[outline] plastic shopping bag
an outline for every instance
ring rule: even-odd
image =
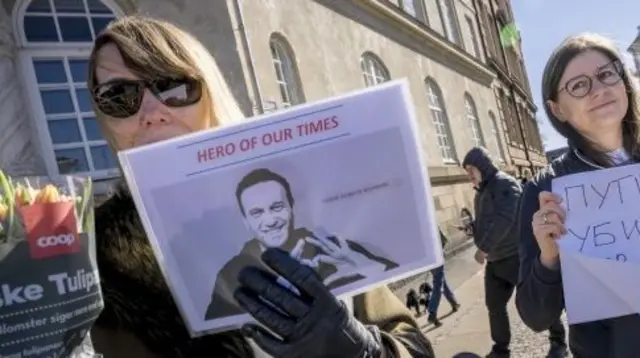
[[[103,302],[96,262],[92,183],[90,178],[71,176],[52,178],[43,177],[9,178],[0,171],[0,357],[22,358],[27,357],[100,357],[94,353],[88,332],[102,310]]]

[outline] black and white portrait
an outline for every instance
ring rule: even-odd
[[[282,248],[306,265],[313,267],[336,296],[353,295],[367,291],[371,286],[387,283],[436,265],[440,259],[440,241],[430,226],[432,213],[426,210],[432,202],[423,194],[424,182],[414,179],[420,169],[407,160],[401,132],[392,129],[373,132],[321,145],[298,148],[259,158],[239,159],[233,162],[220,162],[215,169],[198,172],[178,181],[174,178],[156,178],[166,184],[153,189],[143,198],[152,228],[152,242],[156,247],[170,287],[176,296],[178,305],[194,332],[211,332],[237,328],[252,318],[239,307],[233,296],[238,284],[238,275],[241,269],[249,265],[265,268],[259,257],[268,246]],[[151,175],[153,169],[142,160],[139,164],[140,175]],[[296,290],[282,279],[283,286]]]
[[[237,184],[235,191],[238,211],[247,229],[248,238],[237,238],[245,242],[239,253],[230,259],[217,274],[210,301],[205,314],[206,320],[244,313],[236,304],[233,298],[233,293],[238,286],[237,277],[241,269],[249,265],[266,268],[259,259],[261,253],[268,247],[277,247],[285,250],[304,264],[314,268],[327,286],[332,289],[399,267],[395,261],[379,254],[379,248],[370,248],[365,244],[349,239],[322,226],[312,227],[299,226],[296,220],[296,202],[291,185],[295,185],[278,173],[267,168],[257,168],[244,175]]]

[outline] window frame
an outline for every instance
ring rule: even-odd
[[[467,26],[469,30],[470,39],[472,43],[471,45],[471,49],[473,52],[474,57],[479,58],[477,59],[482,59],[482,49],[480,48],[480,44],[478,36],[478,30],[477,32],[474,20],[469,16],[465,14],[465,21],[467,22]]]
[[[283,108],[287,108],[304,103],[306,102],[304,93],[301,82],[295,54],[291,46],[284,36],[274,33],[269,37],[269,46],[271,62],[280,95],[280,101],[282,104]],[[283,84],[286,89],[286,93],[288,97],[287,103],[282,95],[281,87]],[[280,78],[279,73],[275,66],[278,66],[283,78]],[[274,53],[279,57],[276,60]]]
[[[61,42],[57,43],[49,42],[35,43],[27,41],[23,20],[26,14],[26,10],[33,0],[18,0],[14,6],[12,13],[12,21],[14,40],[19,49],[46,49],[44,48],[59,49],[64,48],[72,50],[87,47],[91,49],[93,42],[77,42],[69,43]],[[125,14],[117,5],[113,0],[97,0],[100,1],[108,8],[112,11],[112,15],[116,18],[124,16]],[[87,5],[87,0],[82,0],[86,7]],[[55,16],[55,8],[52,7],[52,12]],[[54,0],[49,0],[51,6]],[[96,14],[99,18],[103,14]],[[76,15],[80,18],[80,13]],[[108,17],[105,13],[104,17]],[[91,22],[89,26],[93,26]]]
[[[420,22],[428,27],[429,23],[426,6],[424,0],[399,0],[398,6],[404,13]],[[408,12],[406,4],[411,2],[411,6],[415,12],[415,14]]]
[[[461,33],[456,4],[450,0],[436,0],[443,28],[444,37],[450,42],[464,49],[464,41]]]
[[[427,77],[424,81],[427,93],[427,102],[432,122],[434,126],[436,136],[439,137],[441,136],[437,129],[436,116],[434,115],[434,111],[438,111],[444,116],[444,136],[450,143],[450,147],[449,149],[451,157],[445,156],[443,152],[447,152],[440,145],[440,141],[436,138],[439,151],[444,164],[450,165],[454,164],[458,164],[459,160],[454,138],[451,126],[450,119],[444,100],[444,96],[441,88],[433,78]],[[434,108],[431,101],[431,91],[434,95],[436,97],[438,108]]]
[[[505,151],[503,147],[504,143],[501,135],[500,128],[498,123],[499,119],[498,119],[493,111],[489,109],[488,116],[491,123],[491,129],[494,136],[495,144],[498,151],[497,155],[499,162],[504,163],[506,162],[506,158]]]
[[[387,82],[391,80],[391,75],[386,65],[382,59],[374,53],[369,51],[365,51],[360,57],[360,61],[361,77],[366,87],[370,87],[381,84]],[[384,80],[381,82],[376,82],[372,84],[367,84],[367,78],[372,78],[376,79],[378,78],[375,73],[372,74],[368,69],[375,68],[377,63],[378,68],[382,70]],[[368,61],[374,64],[374,66],[368,66]]]
[[[464,98],[465,116],[470,125],[470,127],[472,134],[472,140],[476,146],[486,147],[486,142],[484,134],[482,128],[478,112],[477,107],[475,102],[469,93],[465,93]],[[477,131],[478,138],[475,138],[474,133],[475,135]]]
[[[33,66],[33,60],[50,58],[55,59],[66,58],[74,58],[89,59],[93,42],[54,43],[50,42],[36,43],[27,42],[23,21],[26,10],[33,0],[19,0],[15,5],[12,12],[13,32],[17,50],[17,75],[25,97],[26,111],[33,129],[32,138],[37,142],[35,147],[40,150],[40,155],[43,161],[48,175],[74,175],[87,176],[97,181],[113,179],[122,176],[117,155],[114,155],[117,166],[111,169],[82,172],[76,172],[65,174],[60,173],[55,154],[55,146],[48,127],[48,121],[43,102],[40,95],[39,86]],[[105,145],[109,146],[106,138],[100,141],[92,141],[86,140],[86,132],[82,133],[82,128],[78,126],[81,131],[82,141],[73,143],[82,144],[85,154],[92,154],[85,148],[88,146]],[[124,13],[110,0],[99,0],[112,11],[111,17],[120,18]],[[72,101],[77,107],[77,98],[72,95]],[[93,156],[87,156],[87,161],[93,160]],[[75,112],[76,119],[79,117],[79,112]],[[87,1],[82,1],[87,7]],[[52,6],[54,1],[49,0]],[[51,10],[55,14],[55,8]],[[75,90],[74,86],[69,90]]]

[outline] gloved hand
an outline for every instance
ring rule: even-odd
[[[277,249],[267,249],[262,256],[263,262],[300,291],[299,295],[277,283],[277,276],[269,272],[253,267],[244,268],[239,275],[240,288],[234,293],[235,298],[242,307],[258,321],[281,338],[278,338],[260,326],[253,324],[243,326],[242,331],[266,352],[276,358],[316,357],[367,358],[379,358],[383,348],[377,327],[366,327],[351,315],[342,302],[333,296],[313,269],[300,263],[284,251]]]

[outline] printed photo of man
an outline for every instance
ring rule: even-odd
[[[282,176],[268,169],[261,168],[253,170],[242,178],[236,188],[236,196],[238,207],[245,223],[252,236],[244,245],[240,252],[225,264],[218,273],[205,317],[208,320],[245,313],[234,301],[233,293],[238,286],[237,277],[242,268],[252,265],[267,269],[258,258],[267,247],[277,247],[287,251],[294,257],[303,263],[314,268],[330,290],[398,267],[397,263],[383,257],[375,255],[361,244],[328,233],[321,229],[311,229],[295,226],[295,202],[289,182]]]

